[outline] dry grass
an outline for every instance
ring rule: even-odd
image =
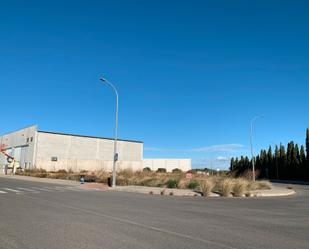
[[[235,179],[234,181],[232,190],[234,198],[235,197],[242,197],[245,193],[247,189],[249,182],[247,180],[240,178],[239,179]]]
[[[151,171],[140,171],[134,172],[130,169],[127,169],[121,170],[117,173],[117,185],[134,185],[165,188],[170,187],[170,188],[187,189],[187,188],[199,190],[205,196],[210,196],[211,192],[216,192],[223,196],[229,196],[232,194],[236,197],[242,196],[252,190],[260,190],[271,189],[271,184],[266,181],[258,181],[254,182],[245,178],[238,178],[222,176],[210,176],[193,173],[192,179],[186,179],[186,175],[184,172],[168,173],[159,173]],[[18,173],[27,176],[42,177],[73,180],[79,181],[80,175],[84,175],[86,179],[93,179],[97,182],[108,184],[108,180],[111,176],[111,173],[103,170],[92,172],[84,171],[74,174],[72,170],[60,170],[56,172],[47,172],[42,169],[34,169],[32,170],[27,170]],[[251,177],[248,171],[248,179]]]
[[[134,173],[132,169],[128,168],[129,169],[123,169],[117,172],[117,175],[120,176],[127,178],[130,178],[134,176]],[[136,172],[139,173],[141,172]]]
[[[234,183],[232,178],[227,178],[223,179],[219,184],[220,184],[220,194],[224,197],[229,197],[231,194],[233,187]]]
[[[200,181],[199,184],[200,189],[204,197],[208,197],[210,196],[213,189],[215,185],[215,181],[213,179],[209,178],[210,179],[205,179]]]
[[[271,185],[270,182],[264,181],[256,181],[254,182],[250,182],[248,186],[248,190],[267,190],[271,189]]]

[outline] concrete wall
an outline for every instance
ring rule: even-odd
[[[22,168],[30,168],[34,166],[35,162],[35,156],[34,158],[36,140],[37,128],[36,126],[32,126],[7,134],[0,136],[0,143],[7,145],[7,150],[6,152],[16,158],[17,161],[19,161]],[[7,164],[6,157],[0,152],[0,164],[2,165]]]
[[[153,171],[155,171],[159,168],[164,168],[169,172],[176,168],[180,169],[183,171],[187,171],[192,169],[191,160],[192,159],[144,159],[143,162],[143,168],[148,167]]]
[[[37,126],[32,126],[1,136],[0,142],[8,146],[7,152],[19,160],[22,168],[43,168],[49,171],[56,171],[60,169],[72,170],[74,171],[87,170],[91,171],[100,170],[112,171],[113,149],[114,141],[110,139],[97,138],[62,134],[37,131]],[[186,171],[191,169],[191,159],[143,159],[143,143],[130,141],[118,141],[118,146],[119,160],[117,163],[117,170],[129,168],[135,171],[148,167],[155,172],[159,168],[164,168],[169,172],[176,168]],[[0,165],[6,164],[6,157],[0,154]],[[53,157],[57,158],[57,162],[52,160]]]
[[[58,162],[53,162],[50,160],[45,160],[37,159],[37,163],[40,168],[44,168],[48,171],[58,171],[59,169],[72,170],[75,172],[78,172],[82,170],[95,171],[99,170],[110,171],[111,173],[113,164],[111,160],[97,160],[69,159],[59,159]],[[191,159],[145,159],[141,161],[117,161],[117,171],[124,169],[130,169],[134,171],[140,171],[144,169],[142,168],[149,167],[152,171],[156,171],[159,168],[165,168],[169,172],[176,168],[180,169],[185,172],[186,171],[191,170]]]
[[[78,171],[82,169],[87,170],[97,170],[99,169],[112,170],[113,151],[114,141],[109,139],[67,135],[42,132],[39,131],[37,137],[36,166],[38,168],[43,168],[47,170],[70,169],[74,171]],[[141,168],[141,165],[143,153],[143,143],[126,141],[118,141],[119,167],[124,167]],[[57,158],[57,161],[52,161],[53,157]]]
[[[80,172],[81,170],[94,171],[102,170],[111,172],[112,171],[113,163],[112,161],[94,160],[71,159],[61,159],[57,162],[53,162],[49,160],[42,160],[38,159],[38,164],[40,168],[43,168],[48,171],[57,171],[61,169],[69,170],[73,170],[75,172]],[[117,171],[124,169],[131,169],[134,171],[142,170],[143,168],[143,162],[141,161],[118,161],[117,164]]]

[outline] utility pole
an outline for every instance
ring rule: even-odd
[[[114,90],[116,97],[116,102],[115,121],[115,131],[114,144],[113,163],[112,184],[112,187],[115,188],[116,186],[116,163],[118,160],[117,146],[118,134],[118,92],[115,86],[110,82],[106,79],[102,77],[102,78],[99,79],[104,83],[108,85]]]

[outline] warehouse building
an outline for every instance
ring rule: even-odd
[[[31,126],[8,134],[0,136],[0,143],[6,145],[6,153],[12,156],[19,162],[21,167],[25,169],[40,168],[50,171],[56,171],[60,169],[71,170],[75,172],[82,170],[90,170],[88,171],[102,170],[111,171],[113,163],[113,151],[114,141],[112,138],[108,138],[69,134],[38,130],[37,126]],[[156,170],[159,168],[165,168],[170,171],[176,168],[186,171],[191,169],[191,159],[143,159],[143,142],[139,141],[119,139],[117,144],[119,157],[117,164],[117,170],[129,168],[133,170],[141,170],[146,167]],[[0,165],[6,164],[6,158],[2,153],[0,156]]]

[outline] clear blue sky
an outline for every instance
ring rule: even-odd
[[[256,152],[272,143],[286,143],[291,139],[304,144],[305,130],[309,125],[309,1],[304,1],[112,1],[9,1],[0,2],[0,75],[1,113],[0,134],[32,124],[39,124],[39,129],[111,137],[114,133],[114,96],[111,90],[98,81],[101,74],[118,86],[120,96],[119,133],[121,138],[143,140],[145,148],[145,157],[191,157],[195,166],[204,166],[212,162],[215,167],[227,167],[227,162],[214,160],[219,157],[224,158],[249,153],[249,124],[252,117],[257,114],[266,115],[263,119],[257,120],[254,144]]]

